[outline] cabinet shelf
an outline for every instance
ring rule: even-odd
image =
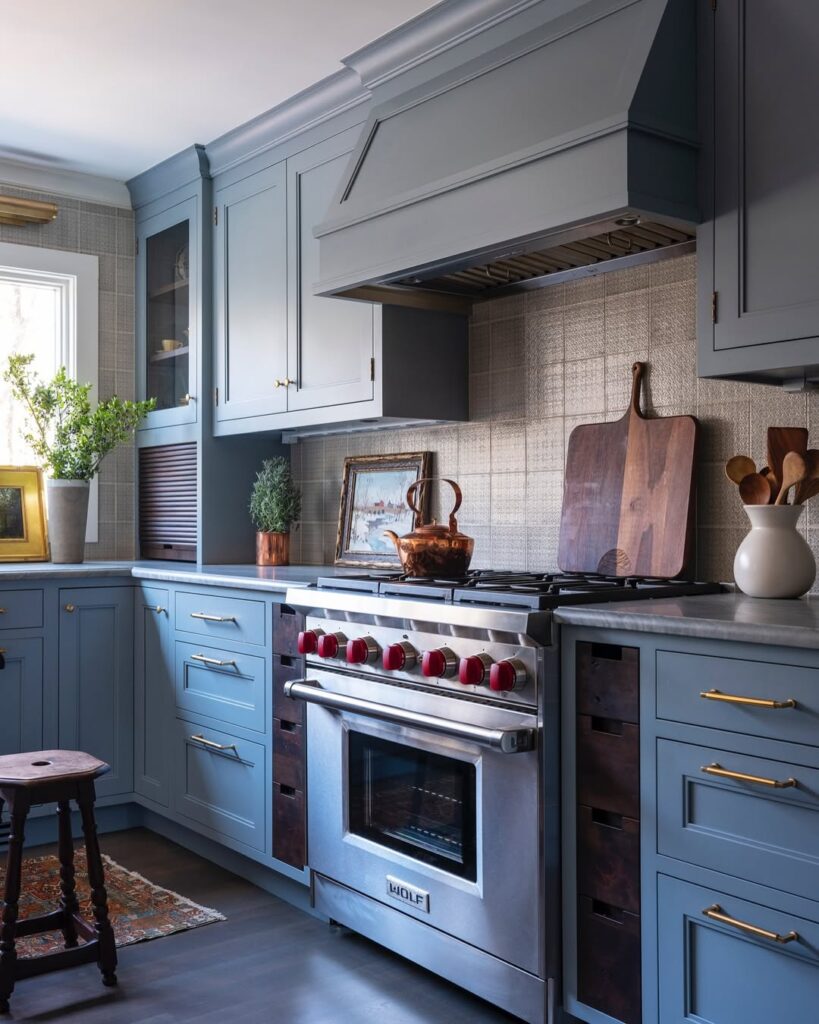
[[[188,289],[190,281],[184,280],[170,282],[148,292],[148,299],[151,300],[171,297],[177,292],[183,290]]]
[[[184,355],[188,355],[191,346],[182,346],[182,347],[169,351],[162,351],[155,353],[150,356],[150,363],[159,363],[174,359]]]

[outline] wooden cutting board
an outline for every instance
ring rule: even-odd
[[[561,571],[598,572],[613,575],[680,576],[693,572],[694,470],[699,423],[694,416],[646,418],[640,409],[641,384],[645,363],[634,363],[631,403],[623,417],[616,422],[580,425],[571,432],[567,454],[558,560]]]

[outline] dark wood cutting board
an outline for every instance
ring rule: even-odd
[[[640,409],[641,383],[646,364],[634,363],[631,404],[623,417],[616,422],[580,425],[571,432],[567,454],[558,560],[561,571],[597,572],[614,575],[640,575],[672,578],[692,572],[695,458],[699,424],[694,416],[646,418]]]

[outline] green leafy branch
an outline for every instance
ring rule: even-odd
[[[293,481],[289,461],[281,456],[270,460],[265,460],[253,486],[249,506],[250,517],[257,529],[262,532],[288,532],[292,524],[300,519],[301,511],[301,493]]]
[[[4,378],[11,386],[13,396],[26,407],[31,429],[22,435],[44,468],[56,479],[91,480],[98,472],[102,461],[108,453],[129,438],[142,420],[155,406],[155,399],[137,402],[124,401],[115,396],[98,404],[92,411],[89,395],[92,385],[75,382],[62,366],[50,382],[42,382],[31,368],[34,356],[17,354],[9,356]]]

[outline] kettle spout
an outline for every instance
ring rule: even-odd
[[[382,534],[386,537],[390,538],[394,544],[397,550],[399,549],[399,537],[393,530],[387,530]]]

